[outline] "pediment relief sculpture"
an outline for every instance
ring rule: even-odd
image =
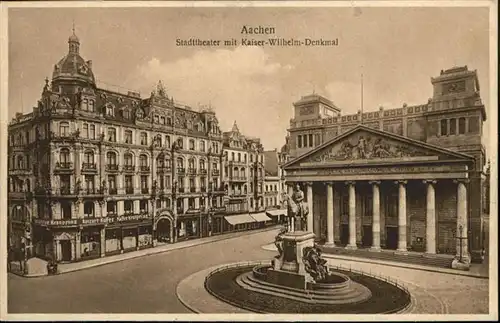
[[[380,137],[360,136],[355,142],[352,137],[341,141],[340,146],[336,145],[325,150],[320,154],[311,157],[310,161],[317,162],[342,161],[348,160],[371,159],[397,158],[419,156],[429,156],[430,154],[409,146],[402,144],[397,144]]]

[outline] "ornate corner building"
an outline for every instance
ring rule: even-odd
[[[9,125],[8,172],[9,238],[12,249],[26,245],[28,255],[60,261],[76,261],[153,246],[157,243],[209,236],[212,232],[212,218],[225,211],[223,204],[222,166],[223,160],[222,136],[215,113],[209,109],[198,112],[176,103],[166,92],[161,82],[148,98],[141,98],[138,93],[130,92],[124,94],[96,87],[91,61],[85,61],[80,55],[80,40],[73,34],[69,39],[69,52],[54,67],[51,83],[47,79],[37,107],[29,114],[17,114]]]
[[[463,263],[482,260],[485,242],[484,221],[488,214],[488,196],[489,177],[485,168],[485,149],[481,141],[486,113],[480,95],[477,73],[464,66],[441,71],[440,75],[431,79],[434,89],[433,97],[425,104],[386,110],[382,107],[377,111],[345,115],[329,100],[318,95],[306,96],[294,104],[295,116],[290,122],[289,135],[285,149],[292,159],[284,165],[287,184],[299,183],[306,194],[311,212],[308,221],[316,235],[332,246],[343,246],[353,249],[364,247],[374,250],[389,249],[405,253],[410,251],[426,253],[433,256],[454,257]]]

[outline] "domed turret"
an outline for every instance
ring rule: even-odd
[[[73,83],[76,81],[85,85],[95,85],[95,79],[92,70],[91,61],[86,61],[80,56],[79,52],[80,42],[73,28],[73,34],[69,37],[68,42],[69,47],[68,54],[64,57],[55,65],[52,77],[52,81],[58,83]]]

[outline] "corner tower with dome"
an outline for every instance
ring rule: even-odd
[[[149,97],[143,98],[135,91],[121,93],[97,86],[91,61],[82,58],[80,40],[73,31],[68,40],[68,51],[53,67],[52,80],[46,79],[39,101],[29,114],[18,113],[9,124],[8,173],[9,247],[14,250],[24,250],[27,258],[35,257],[58,262],[72,262],[141,249],[161,244],[212,235],[212,218],[224,213],[222,175],[222,135],[216,114],[211,110],[196,110],[174,101],[160,81]]]

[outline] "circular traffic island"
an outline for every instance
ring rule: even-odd
[[[331,314],[379,314],[402,313],[409,309],[412,301],[411,296],[407,290],[388,281],[358,272],[340,269],[332,270],[326,279],[320,283],[307,283],[307,289],[302,289],[269,282],[268,274],[273,272],[270,265],[240,264],[235,265],[222,267],[212,271],[206,276],[204,285],[206,290],[213,296],[220,300],[233,306],[257,313],[287,313],[316,314],[320,313]]]

